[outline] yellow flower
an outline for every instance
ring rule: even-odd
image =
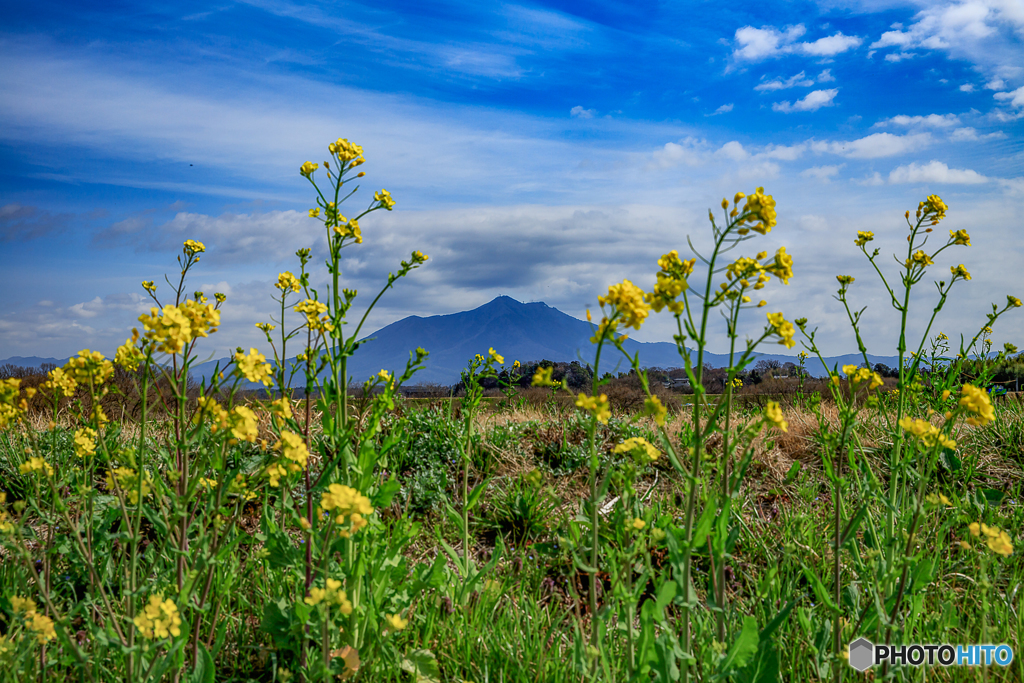
[[[971,246],[970,237],[966,230],[959,230],[955,231],[949,231],[950,239],[953,245]]]
[[[54,472],[53,468],[41,457],[37,456],[32,456],[24,463],[19,466],[19,473],[24,474],[30,474],[36,472],[42,473],[46,476],[53,476]]]
[[[76,431],[74,437],[74,442],[75,454],[79,457],[94,456],[96,451],[96,441],[97,433],[93,429],[86,427]]]
[[[847,286],[853,283],[856,279],[852,276],[846,275],[837,275],[836,278],[839,283],[844,286]]]
[[[504,363],[504,358],[499,354],[495,351],[493,347],[490,347],[488,353],[490,359],[499,365]]]
[[[998,535],[989,535],[986,542],[989,549],[996,553],[1005,557],[1009,557],[1013,552],[1013,547],[1010,536],[1004,531],[996,529]]]
[[[1020,299],[1011,295],[1007,295],[1008,306],[1017,307],[1021,307],[1022,303]]]
[[[553,380],[553,367],[538,367],[532,379],[531,384],[533,386],[545,386],[549,387],[560,386],[560,383]]]
[[[327,311],[328,307],[324,304],[318,301],[307,299],[294,305],[294,310],[305,315],[307,319],[307,324],[310,328],[319,329],[320,322],[319,316]]]
[[[154,342],[158,351],[173,354],[180,354],[186,344],[199,337],[207,337],[209,332],[215,332],[220,320],[220,312],[211,304],[204,304],[189,300],[178,306],[170,305],[164,306],[162,310],[154,307],[149,315],[141,315],[138,320],[143,323],[146,337]]]
[[[298,471],[305,468],[308,461],[309,453],[304,440],[302,436],[287,430],[282,430],[280,438],[273,446],[274,450],[280,451],[285,458],[295,464],[299,469],[289,468]]]
[[[0,379],[0,430],[6,429],[9,425],[13,424],[24,415],[27,410],[27,402],[21,398],[19,390],[21,379],[16,378]]]
[[[793,338],[795,334],[795,329],[790,322],[785,320],[782,312],[776,313],[768,313],[767,317],[771,328],[774,333],[778,334],[781,338],[779,343],[789,348],[795,347],[795,342]]]
[[[907,267],[916,266],[925,267],[934,263],[930,256],[922,250],[915,251],[911,258],[906,260],[905,263]]]
[[[301,289],[301,282],[289,271],[287,271],[279,274],[278,281],[274,286],[284,292],[290,290],[294,292],[299,292]]]
[[[331,484],[321,498],[321,508],[326,511],[335,511],[337,515],[336,521],[340,524],[345,523],[345,518],[349,517],[349,528],[339,530],[339,535],[346,538],[355,533],[368,524],[363,516],[373,514],[374,510],[368,498],[364,496],[355,489],[341,484]]]
[[[77,356],[70,359],[64,366],[64,372],[71,376],[78,384],[91,385],[95,388],[109,380],[114,372],[114,366],[112,362],[104,358],[103,354],[86,349],[79,351]]]
[[[232,409],[229,419],[231,435],[236,439],[249,442],[254,443],[258,434],[258,425],[255,413],[249,408],[245,406],[237,406]]]
[[[630,524],[630,525],[634,530],[639,531],[643,529],[646,525],[646,523],[643,519],[639,518],[634,518]]]
[[[363,151],[362,147],[349,142],[347,139],[340,138],[335,142],[329,144],[329,151],[339,159],[343,163],[356,159],[362,155]]]
[[[589,396],[580,392],[574,405],[589,412],[602,424],[607,423],[611,415],[610,405],[605,394],[601,394],[599,397]]]
[[[345,221],[334,226],[332,230],[343,238],[352,238],[358,245],[363,242],[360,227],[356,219],[344,219],[343,215],[338,218]]]
[[[862,247],[868,242],[874,240],[874,235],[872,231],[857,231],[857,238],[855,241],[855,245]]]
[[[409,623],[408,619],[404,619],[398,614],[388,614],[385,618],[389,626],[392,630],[399,631],[405,629]]]
[[[135,371],[146,356],[137,346],[139,339],[139,333],[137,329],[133,329],[131,337],[127,339],[116,351],[114,362],[123,368],[130,371]]]
[[[141,613],[135,617],[134,622],[143,638],[150,640],[166,638],[170,636],[177,637],[181,635],[181,627],[182,621],[175,604],[171,599],[163,600],[162,592],[150,596],[149,602]]]
[[[925,420],[910,418],[909,416],[901,419],[899,423],[900,427],[915,437],[920,444],[927,448],[931,448],[937,444],[945,448],[952,449],[956,449],[956,442],[943,434],[941,430]]]
[[[776,402],[772,401],[768,401],[766,406],[764,415],[766,422],[784,432],[788,432],[788,424],[783,415],[780,405]]]
[[[107,472],[105,476],[106,484],[110,492],[120,491],[132,505],[138,504],[140,495],[140,478],[134,469],[126,467],[119,467]],[[147,472],[141,483],[141,495],[144,499],[151,491],[151,480]]]
[[[153,281],[143,281],[142,284],[143,288],[151,294],[155,294],[157,288]]]
[[[37,643],[42,644],[57,637],[52,619],[35,611],[30,611],[25,615],[26,619],[26,627],[34,633],[36,638]]]
[[[522,366],[521,365],[519,360],[515,360],[513,363],[513,367],[514,369],[518,369]]]
[[[273,463],[267,467],[265,473],[269,480],[269,485],[272,487],[279,487],[281,477],[287,477],[288,473],[287,469],[281,463]]]
[[[272,371],[272,366],[266,362],[266,357],[254,348],[250,348],[250,352],[247,356],[240,351],[236,352],[234,359],[236,366],[236,371],[246,378],[249,382],[259,382],[269,387],[272,383],[271,375]]]
[[[341,613],[347,616],[352,612],[352,605],[345,591],[340,589],[342,585],[340,581],[334,579],[328,578],[325,583],[325,588],[313,587],[310,588],[310,595],[304,599],[304,603],[314,606],[323,603],[338,606]]]
[[[374,199],[384,208],[389,211],[393,209],[395,202],[387,189],[382,189],[374,194]]]
[[[391,377],[387,370],[383,369],[377,373],[377,377],[382,381],[386,383],[390,381]]]
[[[628,280],[624,280],[621,284],[610,285],[607,295],[598,297],[599,303],[602,307],[607,304],[614,306],[616,311],[620,316],[620,320],[625,327],[632,327],[638,330],[649,313],[650,307],[645,301],[645,293]]]
[[[767,266],[766,269],[780,279],[784,284],[788,285],[788,281],[793,275],[792,265],[793,261],[791,256],[786,253],[786,247],[780,247],[776,253],[773,264]]]
[[[661,452],[653,445],[642,437],[632,437],[624,441],[616,447],[613,452],[617,454],[622,453],[631,453],[639,464],[643,465],[656,461]]]
[[[203,253],[206,249],[204,243],[189,239],[184,242],[183,246],[186,253],[195,254]]]
[[[318,164],[314,163],[310,161],[305,161],[300,168],[300,174],[309,178],[318,168]]]
[[[973,414],[965,420],[969,425],[982,426],[995,419],[994,410],[987,392],[971,384],[965,384],[962,388],[962,394],[958,405]]]
[[[653,416],[656,423],[660,426],[664,426],[666,421],[667,409],[656,395],[645,399],[644,409],[643,414]]]
[[[309,217],[315,218],[319,216],[320,212],[320,208],[318,207],[314,207],[316,208],[311,208],[308,213]]]
[[[411,255],[412,261],[417,264],[421,264],[425,262],[429,259],[429,256],[425,254],[418,250],[414,250]]]
[[[919,203],[918,212],[923,213],[926,217],[930,216],[933,224],[937,223],[944,218],[948,207],[937,195],[929,195],[924,202]]]
[[[747,196],[745,205],[739,223],[746,223],[752,221],[759,221],[749,228],[763,235],[769,232],[777,224],[776,203],[771,195],[764,195],[764,187],[758,187],[754,194]]]
[[[955,279],[955,277],[960,277],[966,280],[972,280],[971,275],[966,269],[962,263],[960,265],[950,268],[951,273]]]
[[[276,326],[268,323],[256,323],[255,326],[266,334],[269,335],[270,332],[277,328]]]
[[[12,596],[10,599],[11,605],[15,613],[14,614],[35,612],[37,609],[37,605],[32,598],[24,598],[17,596]]]

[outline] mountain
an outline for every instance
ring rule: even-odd
[[[59,359],[55,358],[27,357],[16,356],[0,360],[0,366],[9,364],[14,366],[28,368],[38,368],[45,364],[52,364],[58,366],[62,366],[68,362],[69,358]]]
[[[403,371],[411,350],[421,346],[429,352],[424,368],[414,376],[412,383],[450,385],[459,381],[461,372],[476,353],[485,354],[491,346],[502,355],[508,364],[517,359],[523,362],[542,360],[593,363],[594,347],[591,343],[592,327],[590,323],[572,317],[541,302],[523,304],[507,296],[499,296],[490,302],[470,311],[427,317],[411,316],[386,326],[368,336],[347,366],[353,382],[360,383],[383,369],[393,372]],[[662,342],[646,343],[629,339],[624,344],[629,354],[639,353],[641,367],[681,367],[683,362],[674,343]],[[616,350],[606,348],[600,367],[601,371],[621,372],[628,370],[629,364]],[[67,360],[15,357],[0,361],[33,368],[49,361],[61,366]],[[861,357],[855,353],[825,359],[828,366],[861,363]],[[193,367],[193,374],[198,379],[212,373],[216,361],[210,361]],[[796,356],[761,352],[756,358],[796,363]],[[705,353],[705,361],[716,367],[727,366],[728,355]],[[806,370],[816,377],[827,373],[817,359],[807,359]],[[880,362],[890,366],[896,364],[896,357],[869,356],[872,364]],[[221,359],[221,366],[226,365],[228,359]]]
[[[594,363],[594,347],[590,341],[593,331],[590,323],[574,318],[541,302],[523,304],[507,296],[499,296],[490,302],[470,311],[427,317],[411,316],[386,326],[369,335],[347,366],[353,382],[361,382],[383,369],[399,373],[405,366],[411,351],[420,346],[430,352],[424,368],[413,377],[412,384],[434,383],[450,386],[459,381],[461,372],[476,353],[485,354],[491,346],[502,355],[508,364],[517,359],[523,362],[543,360]],[[632,354],[639,352],[641,367],[681,367],[683,362],[674,343],[662,342],[647,343],[628,339],[623,346]],[[618,351],[605,349],[600,367],[601,371],[621,372],[628,370],[629,364]],[[856,353],[825,359],[829,366],[860,363],[862,359]],[[728,354],[705,353],[705,361],[716,367],[727,366]],[[797,362],[795,355],[763,353],[756,357],[784,362]],[[826,373],[820,361],[808,359],[806,367],[810,375],[821,376]],[[868,356],[872,363],[896,364],[895,357]],[[214,364],[210,362],[194,368],[197,376],[211,372]]]

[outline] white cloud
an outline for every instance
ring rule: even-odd
[[[995,99],[1001,101],[1008,101],[1011,105],[1019,107],[1024,107],[1024,86],[1010,92],[1001,92],[993,94]]]
[[[770,81],[761,83],[754,87],[755,91],[763,92],[768,91],[773,91],[795,87],[806,87],[814,85],[814,81],[807,78],[803,70],[797,74],[785,80],[777,79]]]
[[[832,82],[836,80],[832,74],[830,69],[826,69],[818,74],[817,79],[818,83],[823,83]]]
[[[959,90],[963,92],[969,93],[974,91],[975,87],[973,84],[968,83],[963,85],[959,86]]]
[[[885,61],[893,63],[897,63],[904,60],[913,58],[917,56],[916,53],[910,52],[901,52],[899,53],[890,53],[885,55]]]
[[[736,30],[734,37],[738,47],[734,50],[733,57],[738,60],[755,61],[791,53],[802,54],[814,57],[831,57],[859,46],[864,40],[857,36],[847,36],[841,32],[809,42],[795,42],[807,31],[802,23],[780,31],[772,26],[757,28],[746,26]]]
[[[668,142],[661,148],[654,151],[647,166],[648,169],[666,169],[681,165],[695,167],[704,163],[707,158],[708,147],[705,141],[694,138],[685,138],[678,143],[674,142]]]
[[[728,103],[730,104],[725,104],[719,107],[716,110],[713,115],[716,114],[720,114],[727,113],[732,111],[734,107],[734,103]]]
[[[745,149],[742,144],[737,141],[731,141],[726,143],[716,152],[721,156],[734,161],[742,161],[747,159],[750,155]]]
[[[845,164],[833,165],[816,166],[806,169],[799,174],[806,178],[813,178],[825,183],[829,182],[838,174],[840,170]]]
[[[951,169],[944,163],[934,160],[926,164],[913,163],[897,167],[889,173],[889,183],[937,183],[960,184],[979,184],[987,182],[988,178],[970,169]]]
[[[833,106],[833,101],[838,93],[838,89],[830,89],[828,90],[816,90],[809,93],[808,95],[792,104],[788,101],[773,103],[772,108],[775,111],[787,113],[805,111],[815,111],[823,107]]]
[[[1006,88],[1006,82],[1000,78],[995,78],[984,85],[985,89],[996,90],[1002,90]]]
[[[746,26],[736,30],[735,39],[740,46],[732,53],[735,58],[753,61],[777,55],[807,31],[802,23],[788,28],[783,33],[773,27],[755,28],[751,26]]]
[[[885,181],[877,171],[872,174],[862,179],[852,181],[856,184],[863,186],[877,186],[884,185]]]
[[[903,115],[899,115],[877,122],[873,127],[882,127],[890,125],[909,127],[919,127],[948,128],[958,125],[960,121],[958,116],[951,113],[943,115],[933,114],[925,116],[917,115],[913,116]]]
[[[901,136],[888,133],[876,133],[862,138],[846,142],[819,143],[815,145],[815,151],[827,151],[852,158],[869,159],[893,156],[921,149],[932,144],[933,139],[930,133],[920,133]]]
[[[832,56],[860,46],[864,42],[862,38],[855,36],[846,36],[841,31],[832,36],[822,38],[810,43],[802,43],[800,47],[805,54],[822,57]]]
[[[570,115],[575,118],[588,119],[593,118],[598,112],[594,109],[587,109],[581,106],[577,105],[570,110]]]
[[[1001,131],[997,131],[986,134],[979,134],[975,128],[971,127],[962,127],[954,130],[950,135],[950,140],[955,142],[974,141],[978,141],[992,139],[1003,139],[1007,135]]]

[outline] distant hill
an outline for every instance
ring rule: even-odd
[[[27,357],[16,356],[0,360],[0,365],[11,365],[28,368],[38,368],[43,365],[50,364],[61,366],[67,363],[70,358],[59,359],[55,358]]]
[[[430,352],[423,370],[415,375],[413,383],[450,385],[459,381],[461,371],[472,357],[493,347],[510,363],[517,359],[523,362],[542,360],[593,363],[594,347],[591,343],[592,327],[590,323],[572,317],[541,302],[522,303],[507,296],[499,296],[490,302],[470,311],[427,317],[411,316],[390,324],[371,334],[349,362],[349,374],[354,382],[360,383],[381,370],[401,371],[409,357],[409,352],[420,346]],[[627,351],[639,354],[641,366],[669,368],[683,365],[674,343],[664,342],[646,343],[628,339],[625,344]],[[613,350],[602,357],[601,371],[626,371],[629,365],[620,354]],[[0,362],[29,367],[38,367],[44,363],[64,364],[67,359],[13,357]],[[825,358],[828,366],[861,363],[861,357],[856,354]],[[704,360],[717,368],[727,365],[727,355],[706,353]],[[215,360],[193,367],[193,373],[198,379],[213,372]],[[806,368],[811,375],[821,376],[827,373],[819,361],[807,359]],[[764,353],[756,357],[796,363],[795,355]],[[896,364],[895,356],[868,356],[872,363]]]

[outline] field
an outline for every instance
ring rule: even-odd
[[[758,344],[782,344],[821,357],[812,323],[768,311],[761,336],[744,340],[736,331],[742,315],[765,320],[766,288],[795,277],[787,250],[724,259],[776,226],[775,200],[761,189],[722,200],[722,216],[710,215],[714,252],[683,260],[675,250],[662,255],[650,293],[625,280],[599,298],[593,338],[597,356],[585,386],[563,367],[506,359],[492,347],[467,360],[458,395],[448,400],[406,400],[400,393],[428,356],[414,349],[405,368],[385,368],[372,378],[349,378],[347,359],[359,352],[361,326],[378,298],[429,258],[415,250],[365,309],[355,305],[357,293],[343,288],[342,250],[362,243],[359,220],[395,204],[385,189],[354,219],[339,213],[363,149],[338,139],[322,189],[311,161],[300,168],[318,195],[310,216],[324,221],[329,257],[325,286],[313,288],[309,248],[297,251],[298,271],[277,276],[279,316],[260,326],[273,353],[239,349],[209,384],[192,382],[188,368],[219,323],[224,295],[187,294],[187,281],[206,246],[188,239],[163,302],[153,281],[142,283],[156,305],[111,359],[89,349],[44,375],[0,377],[0,679],[117,681],[605,681],[1024,680],[1019,644],[1024,563],[1020,560],[1024,406],[1017,396],[994,399],[987,389],[1017,349],[993,352],[987,336],[1000,317],[1022,306],[1016,296],[980,315],[978,332],[957,350],[941,332],[910,343],[901,335],[897,377],[886,380],[870,367],[847,365],[824,379],[787,381],[785,394],[745,385]],[[926,252],[926,242],[949,208],[934,194],[907,213],[906,265],[887,278],[870,232],[851,241],[877,269],[906,330],[912,291],[946,249],[971,245],[963,229]],[[624,334],[658,312],[676,317],[681,364],[695,393],[677,396],[650,379],[635,356],[624,377],[601,376],[602,359],[622,358]],[[854,644],[862,638],[877,646],[993,644],[988,665],[864,662]],[[712,324],[727,326],[731,364],[717,373],[702,362]],[[838,298],[867,363],[850,276],[838,275]],[[970,275],[961,264],[942,274],[931,319]],[[253,399],[250,382],[267,388],[264,400]]]

